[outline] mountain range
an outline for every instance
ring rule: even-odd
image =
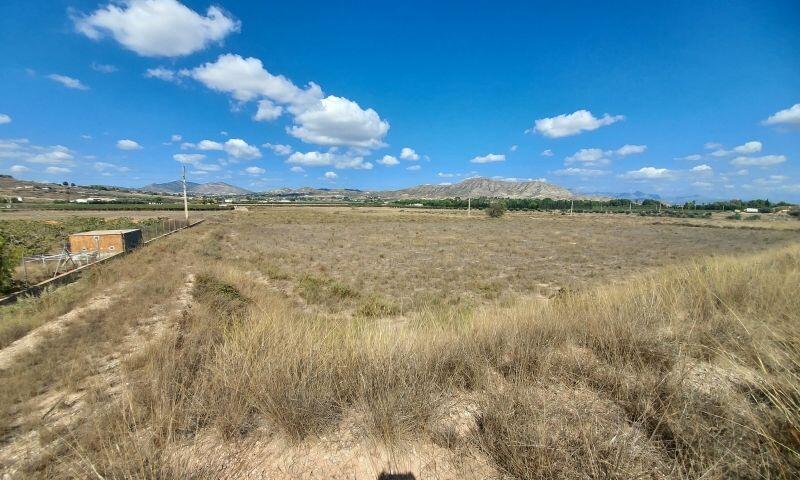
[[[186,182],[188,195],[209,195],[213,196],[220,195],[244,195],[252,193],[251,191],[222,182],[197,183],[193,182]],[[183,194],[183,185],[182,181],[177,180],[172,182],[150,184],[140,188],[138,190],[144,192],[163,194]]]

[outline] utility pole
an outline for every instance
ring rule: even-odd
[[[182,175],[183,190],[184,210],[186,225],[187,226],[189,225],[188,206],[187,192],[186,179],[186,167],[184,164],[183,169],[183,177]]]
[[[571,199],[570,214],[571,215],[573,214],[574,200],[575,199]]]

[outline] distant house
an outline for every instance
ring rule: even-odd
[[[100,230],[77,233],[69,235],[69,249],[71,253],[86,252],[95,252],[109,254],[113,254],[132,250],[142,244],[142,233],[140,229],[124,229],[120,230]]]
[[[745,208],[745,213],[759,213],[759,209],[757,208]]]

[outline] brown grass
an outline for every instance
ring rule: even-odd
[[[157,478],[280,476],[267,465],[220,464],[214,455],[187,454],[187,447],[237,445],[238,458],[268,457],[276,452],[297,452],[323,441],[345,449],[346,441],[369,442],[399,451],[410,441],[439,446],[465,462],[481,458],[501,478],[791,478],[800,466],[800,341],[797,324],[800,307],[800,246],[791,245],[756,254],[684,261],[608,285],[580,285],[545,303],[525,293],[504,301],[484,300],[467,309],[459,302],[419,301],[414,309],[364,306],[390,304],[403,296],[353,286],[343,260],[321,273],[312,265],[322,249],[306,254],[311,265],[299,271],[281,256],[254,262],[262,248],[243,223],[219,219],[198,229],[199,241],[165,243],[179,260],[196,271],[193,303],[161,338],[126,362],[125,392],[103,402],[86,420],[53,435],[62,447],[28,474],[52,477]],[[95,337],[65,356],[74,370]],[[139,316],[131,302],[156,293],[142,285],[122,307]],[[243,246],[229,263],[216,260],[233,245]],[[176,262],[168,265],[173,287],[183,273]],[[19,370],[4,373],[0,381],[9,382],[21,375]],[[117,273],[122,275],[135,264],[126,258]],[[455,288],[476,281],[455,276]],[[285,241],[266,234],[267,243],[296,240],[293,233]],[[373,241],[353,235],[350,240],[363,246]],[[504,228],[523,225],[511,216]],[[306,228],[299,229],[314,238],[323,234]],[[335,224],[340,218],[330,213],[322,218]],[[400,276],[409,261],[395,264]],[[764,233],[743,231],[743,239]],[[16,397],[17,406],[33,392]],[[371,249],[357,249],[369,258]],[[482,224],[472,237],[480,239]]]

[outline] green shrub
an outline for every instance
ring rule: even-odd
[[[486,209],[486,213],[489,217],[493,218],[497,218],[502,217],[505,213],[507,209],[506,202],[502,201],[492,201]]]

